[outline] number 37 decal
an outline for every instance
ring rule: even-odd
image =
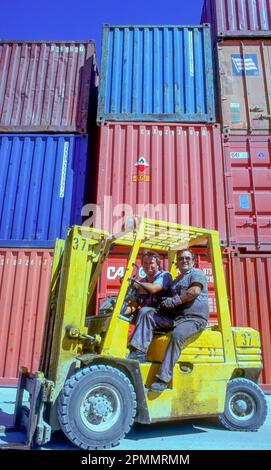
[[[251,346],[252,344],[252,335],[249,333],[245,333],[241,334],[241,335],[243,339],[243,341],[242,345],[245,346]]]
[[[75,237],[73,241],[73,250],[79,250],[84,251],[86,245],[87,239],[83,238],[81,238]]]

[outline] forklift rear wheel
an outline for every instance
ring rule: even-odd
[[[76,445],[84,449],[101,449],[117,445],[129,430],[133,423],[136,412],[137,403],[134,388],[130,380],[123,372],[118,369],[108,365],[93,365],[82,369],[67,380],[61,393],[58,405],[58,418],[63,431],[69,439]]]
[[[230,430],[241,431],[256,431],[261,427],[265,420],[267,415],[267,404],[265,396],[260,387],[255,383],[248,379],[238,378],[230,381],[227,386],[226,399],[224,413],[218,417],[221,424]]]

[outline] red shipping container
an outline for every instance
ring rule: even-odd
[[[238,326],[249,326],[260,331],[261,335],[263,360],[264,368],[260,378],[263,387],[266,392],[271,392],[271,314],[271,253],[251,254],[233,254],[231,258],[230,271],[230,287],[231,307],[233,323]]]
[[[100,141],[98,155],[97,203],[94,225],[116,233],[121,229],[126,216],[139,215],[210,229],[219,229],[221,241],[226,242],[226,217],[223,166],[220,126],[216,125],[163,124],[115,123],[110,122],[100,127]]]
[[[271,1],[269,0],[205,0],[202,12],[201,23],[210,23],[213,34],[213,41],[222,37],[247,36],[261,36],[270,35],[271,25]]]
[[[229,248],[225,248],[223,258],[223,263],[226,279],[228,291],[228,297],[231,310],[232,322],[234,326],[252,327],[260,331],[261,335],[264,368],[260,378],[260,382],[266,392],[271,392],[271,318],[270,314],[271,310],[271,253],[265,254],[241,254],[238,252],[234,252]],[[109,257],[105,262],[98,289],[98,304],[100,305],[105,297],[118,294],[120,283],[119,276],[123,275],[128,260],[127,252],[124,248],[115,247]],[[209,253],[206,248],[196,248],[193,250],[196,254],[196,266],[204,271],[208,281],[209,321],[210,324],[217,322],[217,315],[214,280],[212,266]],[[162,256],[162,267],[167,270],[167,258]],[[140,256],[137,261],[140,266]],[[143,272],[139,273],[143,276]]]
[[[20,248],[8,249],[0,248],[0,255],[0,342],[1,346],[0,363],[0,385],[16,385],[19,368],[25,366],[34,372],[38,370],[39,366],[45,320],[50,283],[51,270],[53,257],[53,250],[45,249],[26,249]]]
[[[246,247],[248,251],[256,250],[271,251],[271,137],[258,137],[254,136],[246,137],[238,136],[240,137],[232,137],[224,143],[224,150],[226,186],[227,209],[229,233],[229,243],[232,245],[242,246]]]
[[[96,110],[98,74],[94,41],[0,41],[0,132],[46,132],[50,131],[65,132],[87,132],[88,118],[96,119]]]

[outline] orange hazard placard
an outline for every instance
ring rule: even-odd
[[[150,175],[146,175],[142,174],[143,175],[132,175],[132,181],[135,182],[150,182],[151,180]]]

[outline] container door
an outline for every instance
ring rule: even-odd
[[[253,254],[239,255],[236,253],[232,256],[231,265],[231,290],[232,312],[232,318],[234,326],[247,327],[251,327],[260,331],[263,362],[264,367],[260,378],[260,382],[266,392],[271,392],[271,371],[270,367],[271,359],[271,322],[270,309],[271,287],[271,253],[267,254]]]
[[[1,281],[0,288],[0,342],[1,346],[0,365],[0,386],[12,386],[17,384],[19,370],[21,366],[27,367],[29,371],[36,372],[39,368],[42,344],[51,274],[53,251],[49,250],[16,248],[12,249],[0,248],[0,277]]]
[[[258,138],[244,138],[225,144],[226,172],[228,207],[229,234],[230,244],[246,245],[253,249],[261,247],[266,250],[271,250],[271,138],[260,139]]]
[[[270,103],[271,89],[271,41],[253,39],[255,40],[227,41],[218,46],[218,60],[220,80],[221,104],[221,110],[223,125],[223,131],[227,134],[242,134],[269,135],[271,131],[270,121],[271,115]]]

